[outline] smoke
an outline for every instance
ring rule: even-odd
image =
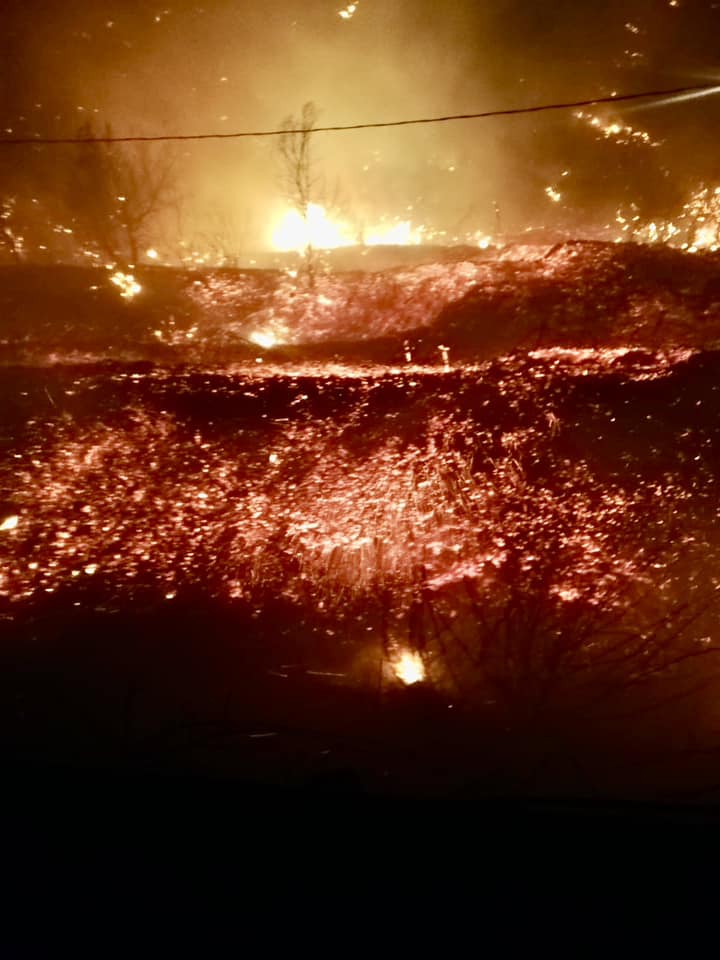
[[[357,0],[352,16],[342,17],[340,0],[280,0],[266,5],[244,0],[162,0],[157,4],[85,0],[5,0],[1,116],[2,130],[41,135],[71,135],[87,121],[125,133],[196,132],[268,129],[313,100],[324,123],[364,122],[506,107],[696,81],[719,71],[714,41],[720,22],[718,4],[688,0],[591,3],[497,0],[491,4],[457,0]],[[662,146],[622,145],[568,113],[419,127],[318,135],[313,138],[319,193],[335,200],[343,217],[357,224],[405,218],[461,241],[467,232],[520,231],[533,226],[560,226],[582,232],[603,225],[620,203],[634,202],[649,215],[673,204],[696,183],[715,174],[713,146],[720,122],[720,98],[711,97],[644,110],[597,111],[601,118],[642,127]],[[283,205],[277,142],[245,140],[190,144],[178,151],[178,225],[189,236],[227,235],[227,241],[249,248],[265,246]],[[26,154],[2,152],[0,174],[6,184],[33,174],[32,190],[62,199],[71,146]],[[548,186],[562,197],[553,203]]]

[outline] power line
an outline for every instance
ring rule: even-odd
[[[555,111],[595,105],[677,95],[716,89],[720,92],[720,86],[716,82],[696,85],[607,96],[575,101],[544,104],[534,106],[500,109],[474,113],[468,113],[400,120],[313,127],[310,132],[315,133],[336,132],[417,125]],[[0,138],[0,146],[17,145],[46,145],[190,141],[275,137],[285,135],[307,133],[308,129],[280,129],[223,133],[184,134],[141,136],[68,137],[64,138],[34,137]]]

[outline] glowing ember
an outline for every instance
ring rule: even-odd
[[[120,294],[123,299],[131,300],[139,293],[141,292],[142,288],[131,273],[125,273],[117,271],[110,278],[112,283],[120,289]]]
[[[158,258],[158,252],[154,248],[150,248],[146,251],[146,256],[147,254],[148,258],[153,259],[153,260]]]
[[[13,530],[18,527],[19,517],[16,515],[12,515],[5,518],[0,525],[0,531],[9,531]]]
[[[660,147],[660,141],[654,140],[650,134],[646,131],[635,128],[628,124],[624,124],[617,121],[607,121],[588,111],[579,111],[575,113],[576,119],[582,120],[593,128],[607,140],[611,140],[620,145],[638,144],[653,147]]]
[[[394,668],[397,678],[406,685],[411,685],[423,681],[426,675],[424,664],[419,654],[415,652],[407,651],[401,655]]]
[[[561,200],[562,194],[556,190],[551,186],[545,187],[545,192],[549,199],[556,203]]]

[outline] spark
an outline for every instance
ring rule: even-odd
[[[19,521],[19,517],[16,515],[10,515],[4,519],[0,525],[0,531],[10,531],[16,529],[18,525]]]
[[[147,248],[146,254],[148,258],[153,259],[153,260],[158,258],[158,254],[157,250],[153,248],[149,248],[148,250]]]
[[[678,94],[662,99],[629,108],[630,110],[650,109],[701,98],[719,93],[720,91],[720,85],[701,90],[682,94]]]
[[[358,6],[358,2],[354,2],[349,4],[344,8],[337,13],[342,19],[347,20],[351,19],[356,11]]]
[[[560,202],[562,195],[559,191],[555,190],[552,186],[548,186],[545,188],[545,192],[549,199],[556,203]]]

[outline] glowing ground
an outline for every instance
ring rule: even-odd
[[[187,712],[203,714],[214,739],[267,749],[312,727],[314,759],[325,758],[350,737],[354,754],[367,736],[388,744],[414,739],[418,714],[430,710],[433,726],[473,715],[443,741],[440,782],[467,774],[466,730],[483,717],[476,744],[497,730],[510,768],[529,729],[564,752],[562,736],[617,739],[628,722],[647,755],[673,727],[673,740],[715,729],[714,697],[699,691],[714,683],[718,587],[717,492],[720,361],[715,353],[545,349],[459,369],[246,366],[224,370],[55,366],[5,369],[0,567],[5,656],[26,665],[4,679],[16,723],[38,732],[49,691],[63,699],[79,684],[88,715],[139,728],[167,763],[168,728],[188,739]],[[379,697],[394,711],[403,682],[423,694],[381,730],[371,718]],[[40,649],[47,665],[60,655],[62,678],[37,684],[30,665]],[[239,755],[225,744],[222,765],[233,769]],[[79,737],[61,725],[60,752]],[[652,708],[668,699],[681,705],[671,713]]]

